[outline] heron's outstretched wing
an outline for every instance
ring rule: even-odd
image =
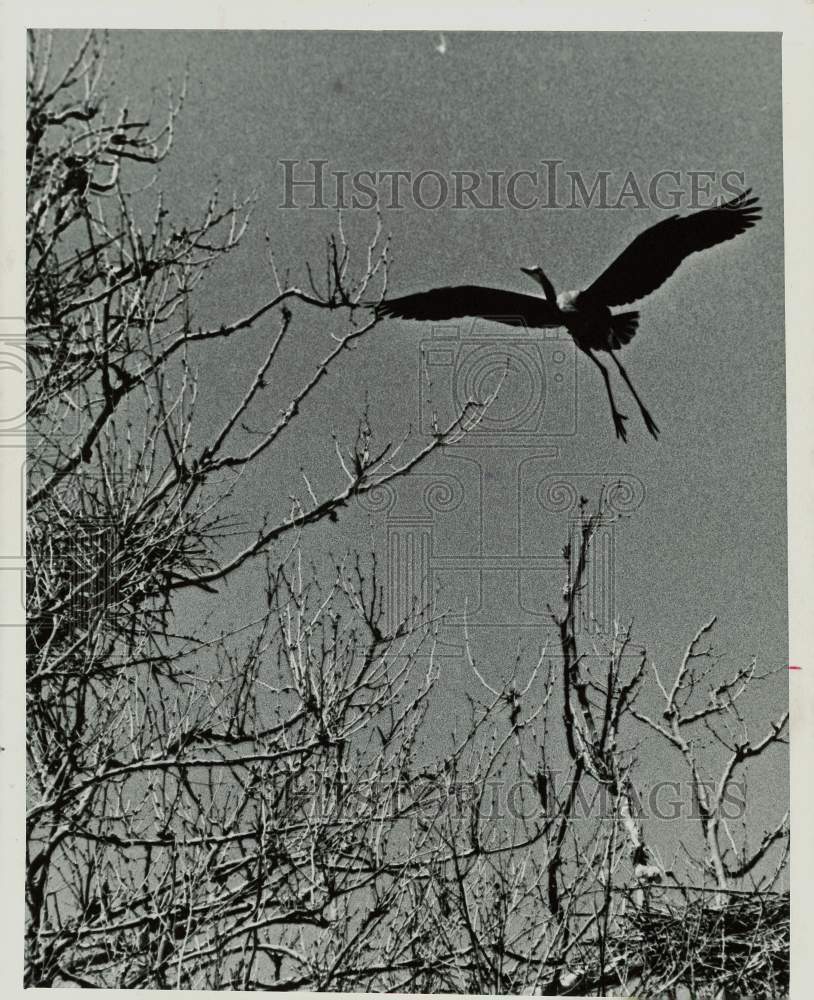
[[[616,306],[633,302],[649,294],[661,285],[689,255],[733,238],[754,225],[760,217],[761,208],[756,197],[749,197],[751,188],[728,203],[700,211],[684,217],[673,216],[649,228],[636,237],[622,253],[583,294],[607,306]]]
[[[391,317],[414,320],[437,321],[468,317],[476,317],[513,326],[524,327],[556,327],[562,325],[562,318],[556,305],[541,298],[501,289],[467,285],[438,288],[384,301],[375,307],[379,317]]]

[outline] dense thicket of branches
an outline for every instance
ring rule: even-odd
[[[469,667],[480,696],[465,703],[445,745],[423,738],[436,675],[436,609],[417,606],[401,621],[388,621],[376,557],[349,556],[326,574],[306,564],[301,532],[413,466],[476,419],[488,401],[472,401],[456,422],[407,455],[408,444],[378,446],[361,405],[358,431],[346,447],[337,443],[337,488],[319,497],[306,476],[287,516],[237,535],[229,502],[242,469],[263,461],[296,429],[300,411],[351,344],[375,327],[375,315],[361,305],[386,289],[387,249],[378,231],[355,272],[342,230],[327,241],[325,277],[303,288],[279,281],[269,260],[270,296],[245,316],[207,328],[193,319],[200,278],[240,245],[248,206],[208,197],[198,220],[181,220],[145,186],[171,147],[183,88],[157,129],[105,97],[106,41],[91,32],[70,61],[52,59],[48,38],[30,39],[28,94],[28,410],[30,437],[28,496],[28,772],[26,978],[27,985],[533,993],[631,991],[654,996],[683,985],[710,996],[723,987],[782,996],[787,984],[787,899],[775,891],[788,844],[785,816],[755,844],[731,831],[725,808],[749,761],[785,741],[786,716],[752,738],[739,704],[762,678],[753,663],[723,676],[706,641],[714,621],[702,626],[669,679],[632,651],[630,630],[618,629],[600,656],[584,657],[578,596],[599,514],[586,511],[564,552],[564,603],[553,615],[560,642],[528,665],[519,653],[512,681],[496,687],[469,649]],[[266,324],[268,353],[236,394],[230,415],[203,445],[193,432],[197,379],[190,353]],[[665,866],[643,832],[638,796],[642,746],[675,762],[696,807],[686,826],[694,848]],[[174,613],[180,591],[194,586],[204,597],[253,559],[265,564],[265,612],[233,635],[181,634]],[[266,430],[248,444],[240,432],[247,415],[263,411],[264,391],[302,310],[348,323]],[[697,731],[713,734],[714,752],[702,751]]]

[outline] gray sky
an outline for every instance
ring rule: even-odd
[[[576,433],[558,437],[539,436],[526,448],[472,448],[438,460],[427,472],[456,475],[470,493],[451,517],[437,516],[432,528],[438,552],[452,558],[445,578],[453,595],[472,597],[474,577],[454,554],[540,557],[560,551],[564,520],[542,519],[529,493],[541,477],[516,475],[520,459],[537,459],[541,473],[588,485],[589,497],[602,475],[634,477],[645,486],[641,506],[614,530],[615,612],[635,619],[637,636],[668,674],[693,632],[714,613],[719,615],[718,645],[735,663],[755,653],[767,667],[787,661],[785,446],[780,36],[744,34],[447,34],[444,54],[434,33],[115,33],[123,48],[119,82],[135,111],[168,73],[190,66],[189,91],[173,154],[162,169],[161,185],[178,215],[198,209],[217,174],[225,191],[258,192],[253,231],[223,277],[213,277],[200,317],[230,318],[262,302],[274,291],[263,254],[263,230],[269,228],[278,260],[304,278],[301,261],[320,256],[323,237],[336,223],[334,211],[284,211],[281,159],[325,159],[329,170],[531,171],[553,158],[590,179],[600,170],[609,170],[612,193],[630,170],[645,184],[660,170],[681,171],[686,210],[690,171],[741,171],[764,205],[764,219],[744,236],[689,260],[667,284],[641,303],[640,331],[621,357],[663,433],[658,443],[648,435],[620,381],[614,382],[620,408],[629,415],[629,444],[616,441],[601,378],[584,357],[576,359]],[[670,214],[655,207],[607,209],[423,210],[406,199],[406,208],[385,214],[385,226],[393,235],[392,293],[403,294],[435,285],[473,282],[533,291],[518,266],[542,263],[559,291],[589,284],[638,231]],[[286,451],[246,483],[244,511],[285,510],[299,464],[326,487],[340,481],[328,431],[348,434],[368,392],[373,426],[384,435],[420,422],[419,342],[432,332],[418,324],[390,322],[358,350],[303,413],[299,432]],[[255,369],[266,334],[209,353],[202,375],[200,419],[212,420]],[[328,342],[324,317],[297,308],[302,349],[288,359],[291,376],[307,371],[306,356]],[[370,534],[361,510],[315,541],[338,552]],[[519,583],[542,604],[558,600],[560,577],[531,568]],[[488,664],[517,632],[510,613],[505,628],[484,626],[476,636]],[[257,577],[251,569],[230,586],[225,607],[230,615],[249,606]],[[786,705],[786,676],[755,705],[755,719],[766,719]],[[347,233],[364,238],[375,224],[372,212],[347,212]],[[439,704],[453,708],[461,666],[450,660]],[[503,577],[485,574],[480,597],[499,608]],[[785,772],[776,756],[767,773]],[[377,519],[378,538],[386,537],[387,524]],[[521,631],[533,647],[539,632]]]

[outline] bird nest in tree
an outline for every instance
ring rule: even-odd
[[[643,983],[662,989],[680,985],[689,988],[694,996],[717,995],[724,989],[727,996],[781,997],[787,995],[789,980],[789,894],[728,895],[719,903],[711,893],[685,900],[679,905],[666,905],[663,899],[627,911],[623,932],[614,938],[612,949],[616,965],[639,970],[637,977]]]

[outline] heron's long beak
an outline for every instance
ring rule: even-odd
[[[521,267],[520,270],[524,273],[535,278],[537,269],[533,268]]]

